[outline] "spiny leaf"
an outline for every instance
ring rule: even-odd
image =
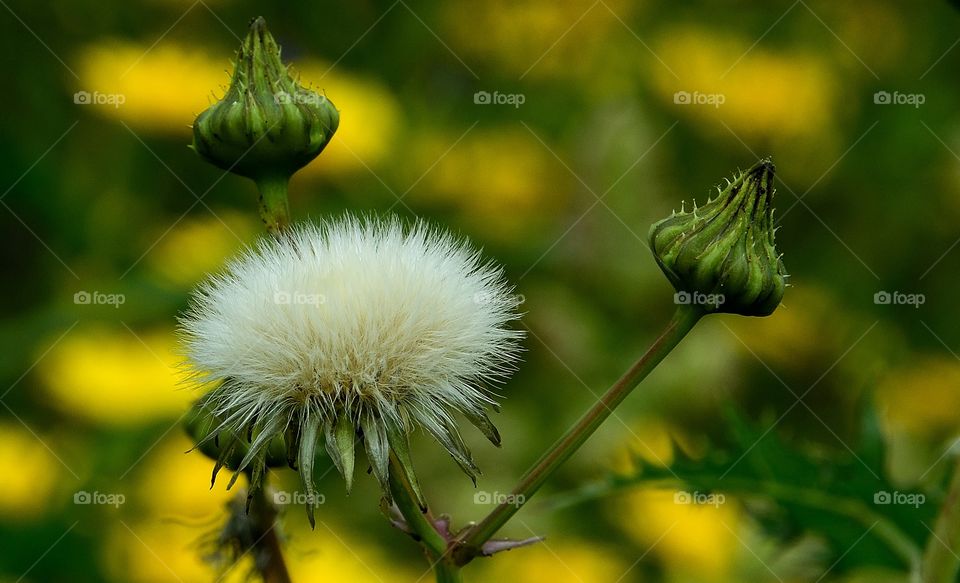
[[[772,534],[786,541],[811,532],[827,541],[836,564],[830,573],[839,573],[860,567],[881,565],[906,569],[930,535],[923,524],[932,524],[938,504],[937,488],[927,492],[903,491],[886,476],[883,465],[884,450],[875,416],[870,410],[864,414],[862,436],[855,454],[843,447],[832,453],[814,452],[782,441],[771,426],[756,426],[732,410],[727,416],[733,443],[725,446],[714,444],[703,458],[695,459],[676,446],[673,462],[666,467],[650,463],[637,455],[634,460],[636,469],[627,474],[612,476],[602,483],[590,484],[565,497],[565,503],[573,503],[636,487],[670,484],[700,493],[723,492],[748,500],[764,500],[769,504],[748,506],[762,526]],[[916,504],[906,504],[903,500],[914,500]],[[891,499],[896,495],[901,503]]]

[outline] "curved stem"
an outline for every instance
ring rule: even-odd
[[[275,176],[269,175],[255,180],[259,191],[259,212],[268,232],[275,237],[279,236],[280,232],[290,224],[290,214],[288,198],[288,190],[289,176]]]
[[[542,456],[538,462],[523,476],[508,498],[510,503],[501,503],[479,523],[453,544],[453,555],[457,565],[465,565],[481,553],[481,548],[537,491],[556,470],[577,451],[636,386],[657,366],[694,326],[705,313],[699,308],[691,305],[680,305],[666,328],[651,346],[574,426]]]
[[[923,559],[921,580],[925,583],[952,583],[956,580],[958,571],[960,571],[960,515],[960,458],[957,458],[947,494],[940,509],[934,528],[929,537]]]
[[[399,462],[392,453],[390,457],[389,481],[390,489],[395,503],[406,521],[407,525],[415,534],[418,541],[423,547],[428,561],[434,571],[437,583],[458,583],[462,581],[459,568],[452,560],[447,541],[435,527],[433,518],[429,512],[422,512],[417,502],[410,483],[405,479],[405,474],[399,466]]]
[[[264,488],[258,488],[251,499],[249,514],[256,566],[265,583],[292,583],[283,555],[277,529],[277,512],[272,503],[267,499]]]

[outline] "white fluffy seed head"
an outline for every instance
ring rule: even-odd
[[[407,432],[420,426],[441,439],[451,436],[453,411],[485,419],[484,408],[493,403],[489,386],[508,377],[517,359],[522,333],[509,325],[517,317],[518,299],[498,268],[465,242],[421,222],[408,227],[396,219],[357,219],[350,216],[330,222],[297,226],[279,240],[267,239],[234,260],[200,287],[180,325],[191,370],[202,379],[220,384],[208,397],[211,410],[228,428],[266,427],[270,418],[280,422],[279,431],[302,433],[304,424],[314,424],[327,431],[342,418],[363,433],[376,430],[366,424],[385,424]]]

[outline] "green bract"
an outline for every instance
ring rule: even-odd
[[[194,139],[193,146],[200,155],[216,166],[257,181],[285,179],[315,158],[331,139],[339,124],[339,113],[327,98],[298,84],[280,58],[280,49],[260,17],[251,22],[249,31],[240,48],[230,86],[223,98],[198,116],[193,126]]]
[[[659,265],[677,291],[676,302],[695,304],[706,311],[756,316],[768,316],[779,306],[784,293],[787,277],[780,254],[775,250],[772,201],[775,166],[766,158],[739,175],[705,205],[688,212],[682,211],[654,224],[649,231],[650,246]]]
[[[231,471],[237,471],[241,466],[241,462],[248,453],[248,444],[255,436],[244,434],[240,434],[224,424],[222,419],[211,411],[211,406],[205,397],[195,402],[184,418],[183,423],[187,433],[196,443],[195,449],[217,462],[212,473],[211,484],[214,482],[220,470],[226,468]],[[278,435],[273,437],[267,447],[264,462],[267,467],[280,467],[292,464],[289,444],[291,440],[289,435]]]

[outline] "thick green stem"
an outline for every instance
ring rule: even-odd
[[[455,565],[452,561],[448,560],[444,561],[440,561],[434,565],[434,571],[437,583],[462,583],[463,579],[459,566]]]
[[[253,498],[250,505],[249,516],[251,524],[251,534],[254,541],[255,554],[260,560],[254,561],[265,583],[291,583],[291,579],[284,559],[276,525],[277,517],[276,509],[266,496],[264,488],[259,488],[253,494]]]
[[[556,442],[522,478],[508,499],[510,503],[502,503],[454,544],[453,553],[456,565],[465,565],[481,553],[481,548],[537,491],[554,472],[580,448],[636,386],[657,366],[694,326],[704,314],[700,308],[692,305],[680,305],[666,328],[653,344],[601,398],[560,440]]]
[[[389,480],[391,492],[395,503],[406,521],[407,525],[413,532],[424,549],[426,556],[434,571],[437,583],[458,583],[462,581],[459,567],[453,563],[448,547],[447,541],[435,527],[433,518],[428,511],[424,512],[420,509],[410,483],[406,480],[405,475],[395,456],[391,455],[390,460]]]
[[[288,198],[288,190],[289,176],[281,176],[269,175],[256,180],[259,193],[259,212],[268,232],[275,237],[279,236],[280,232],[290,224],[290,214]]]
[[[960,570],[960,510],[960,456],[956,461],[948,491],[942,504],[933,530],[928,540],[923,559],[921,580],[925,583],[954,583]]]

